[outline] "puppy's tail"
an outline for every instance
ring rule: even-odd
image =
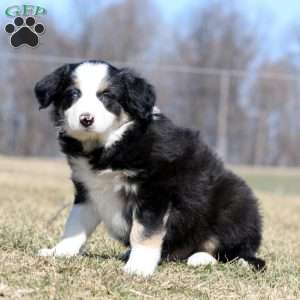
[[[249,265],[250,265],[256,270],[254,271],[262,272],[266,270],[266,264],[264,260],[259,258],[257,258],[253,256],[245,256],[240,258],[244,259]]]

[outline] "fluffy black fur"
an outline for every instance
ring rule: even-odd
[[[132,208],[135,207],[137,220],[145,226],[149,235],[163,224],[163,219],[168,211],[169,216],[166,225],[167,231],[163,241],[162,254],[165,259],[185,259],[194,252],[204,251],[205,242],[213,238],[217,240],[217,249],[213,255],[223,263],[238,258],[243,258],[258,270],[265,268],[264,260],[254,257],[261,242],[261,230],[262,224],[256,199],[251,190],[243,180],[225,168],[222,162],[204,142],[197,131],[178,127],[162,114],[153,117],[152,111],[155,101],[155,95],[153,87],[130,70],[117,68],[110,66],[111,85],[114,90],[114,99],[135,122],[133,127],[125,133],[122,139],[107,149],[100,146],[87,153],[83,151],[82,143],[69,136],[62,130],[59,139],[63,152],[69,157],[85,157],[89,160],[91,169],[102,170],[106,169],[135,171],[135,175],[127,178],[128,182],[138,185],[137,194],[123,192],[120,196],[128,203],[123,213],[130,225],[132,220]],[[72,105],[72,99],[65,97],[67,88],[72,84],[71,74],[77,65],[73,64],[62,67],[37,84],[35,91],[42,109],[53,103],[53,120],[58,127],[63,120],[62,111]],[[76,190],[75,203],[86,201],[86,189],[80,182],[74,182]],[[128,245],[128,236],[121,239]]]

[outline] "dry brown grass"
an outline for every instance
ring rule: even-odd
[[[213,267],[192,268],[183,263],[170,263],[161,265],[153,277],[145,279],[124,274],[121,269],[123,263],[117,258],[123,249],[120,245],[109,238],[101,227],[96,232],[89,243],[86,256],[69,259],[42,258],[35,255],[40,247],[53,245],[58,239],[67,215],[67,209],[47,228],[47,222],[64,202],[72,203],[72,187],[68,178],[70,172],[63,161],[20,159],[0,157],[0,298],[7,299],[157,299],[300,299],[300,203],[299,194],[286,195],[273,192],[258,192],[265,219],[264,241],[260,255],[267,261],[268,269],[264,274],[255,273],[235,264],[218,265]],[[271,169],[267,171],[262,170],[264,179],[273,174]],[[295,169],[291,175],[285,169],[284,176],[294,176]]]

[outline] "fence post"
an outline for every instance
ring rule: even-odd
[[[228,108],[229,102],[230,80],[230,73],[227,71],[222,71],[221,75],[220,76],[220,95],[218,111],[217,138],[217,151],[224,161],[226,162],[228,158],[227,155],[227,149],[228,127],[228,116],[229,106]]]

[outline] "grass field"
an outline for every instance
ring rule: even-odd
[[[72,203],[72,187],[68,178],[70,172],[63,161],[17,159],[0,157],[0,299],[215,299],[300,299],[300,170],[286,170],[238,168],[237,172],[247,179],[254,188],[259,198],[264,218],[264,240],[259,254],[267,261],[268,269],[264,274],[255,273],[235,263],[229,264],[221,264],[211,267],[192,268],[183,263],[167,263],[161,265],[153,277],[145,279],[124,274],[121,269],[123,264],[117,257],[124,249],[105,234],[101,226],[92,237],[87,248],[87,255],[70,259],[37,257],[35,252],[42,247],[54,245],[60,235],[68,212],[68,208],[55,218],[53,218],[62,203]]]

